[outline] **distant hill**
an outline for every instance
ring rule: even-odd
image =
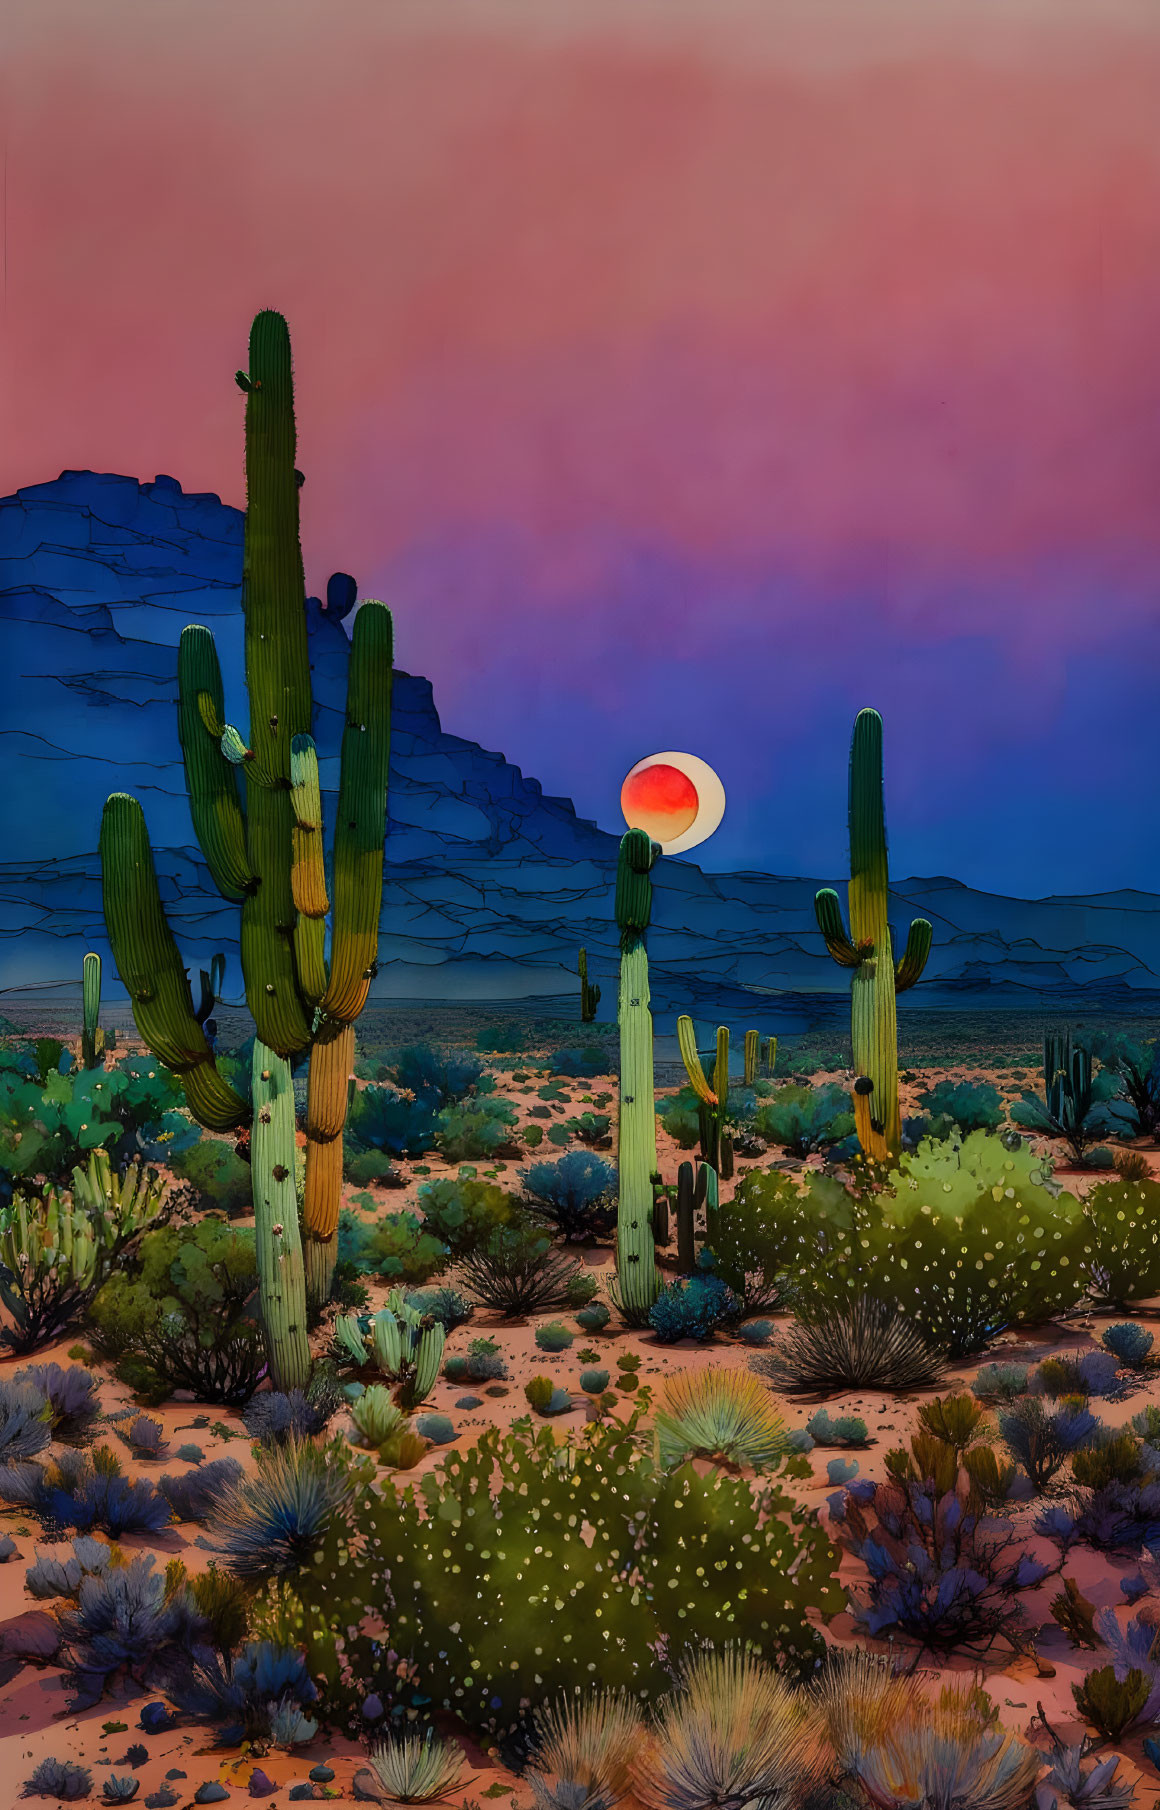
[[[186,963],[194,969],[222,948],[237,986],[237,910],[220,901],[196,846],[187,805],[176,731],[176,641],[189,620],[215,628],[233,710],[242,717],[240,589],[243,515],[210,494],[186,494],[175,481],[69,471],[0,501],[0,738],[4,780],[0,820],[0,990],[75,986],[85,948],[105,949],[96,846],[102,802],[110,790],[133,790],[145,806],[163,892]],[[617,841],[499,755],[443,731],[427,679],[397,673],[378,998],[499,999],[570,993],[580,944],[605,992],[600,1017],[614,1014],[617,945],[612,906]],[[913,1004],[1154,1007],[1160,994],[1160,897],[1128,891],[1029,902],[977,892],[945,877],[901,879],[892,890],[897,923],[925,914],[935,924],[934,952]],[[845,994],[848,980],[829,960],[813,920],[813,892],[843,877],[788,878],[752,873],[707,875],[689,861],[666,860],[656,869],[650,955],[656,1009],[789,1029],[821,998]],[[334,611],[312,598],[308,616],[324,789],[334,790],[345,683],[345,631]],[[106,990],[119,994],[110,962]]]

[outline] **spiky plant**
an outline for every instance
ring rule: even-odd
[[[331,1520],[348,1499],[354,1484],[350,1473],[331,1453],[292,1437],[286,1444],[259,1451],[256,1475],[245,1475],[223,1490],[211,1521],[207,1543],[229,1570],[239,1576],[258,1579],[291,1574],[308,1559]]]
[[[770,1810],[787,1810],[803,1787],[818,1775],[820,1758],[814,1722],[803,1699],[763,1661],[751,1654],[729,1648],[697,1655],[683,1670],[680,1690],[660,1701],[653,1740],[639,1758],[634,1769],[634,1795],[650,1810],[744,1810],[756,1801]]]
[[[787,1450],[785,1425],[767,1390],[751,1375],[735,1369],[715,1368],[681,1371],[667,1380],[655,1420],[660,1460],[668,1470],[692,1458],[707,1458],[759,1471],[773,1467]]]
[[[370,1763],[379,1781],[393,1799],[405,1803],[432,1801],[444,1797],[454,1786],[462,1773],[464,1757],[461,1751],[436,1735],[431,1727],[421,1735],[412,1731],[394,1733],[370,1751]]]
[[[892,1393],[904,1393],[935,1386],[944,1374],[945,1363],[897,1307],[861,1296],[847,1305],[834,1305],[824,1313],[797,1320],[783,1338],[778,1351],[752,1359],[751,1366],[784,1393],[826,1394],[847,1389],[866,1389]]]
[[[633,1703],[616,1692],[600,1692],[579,1701],[566,1698],[540,1709],[535,1718],[536,1743],[531,1759],[530,1781],[537,1810],[611,1810],[628,1792],[631,1780],[631,1763],[639,1741],[640,1721]]]
[[[913,1675],[896,1672],[890,1659],[859,1648],[831,1651],[826,1667],[814,1687],[814,1698],[825,1734],[844,1776],[852,1775],[854,1755],[881,1742],[894,1728],[913,1717],[919,1694],[918,1685]]]
[[[981,1709],[977,1690],[944,1689],[938,1701],[896,1725],[883,1739],[851,1755],[850,1770],[870,1803],[882,1810],[897,1810],[898,1805],[922,1805],[924,1810],[957,1810],[969,1804],[972,1810],[1027,1810],[1041,1766],[1041,1756],[1013,1731],[1003,1729]]]

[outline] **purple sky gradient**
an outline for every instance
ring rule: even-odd
[[[232,382],[253,311],[275,305],[288,314],[298,361],[305,548],[311,589],[340,567],[395,606],[399,662],[432,678],[446,726],[502,751],[612,830],[624,771],[653,748],[687,748],[718,768],[730,806],[702,864],[837,876],[845,864],[845,761],[854,711],[872,702],[884,715],[893,868],[1029,895],[1160,885],[1152,727],[1160,679],[1160,13],[1153,2],[718,0],[714,3],[317,0],[10,0],[3,51],[8,210],[0,492],[76,467],[173,476],[242,504],[241,404]]]

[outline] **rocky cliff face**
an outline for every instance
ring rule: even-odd
[[[0,816],[0,989],[75,985],[84,948],[105,949],[96,843],[103,800],[110,790],[132,790],[145,806],[167,908],[186,961],[194,969],[218,948],[236,956],[237,914],[217,897],[196,846],[185,795],[176,730],[176,644],[186,622],[203,621],[216,631],[228,702],[244,725],[240,601],[242,515],[210,494],[186,494],[171,477],[144,484],[112,474],[66,473],[0,501],[0,739],[4,779]],[[502,757],[443,731],[427,679],[396,674],[379,997],[499,999],[573,993],[576,950],[583,942],[604,992],[601,1017],[615,1010],[616,938],[612,904],[617,842]],[[1133,893],[1031,902],[992,897],[939,878],[903,880],[895,888],[898,922],[922,912],[935,923],[935,946],[924,985],[910,996],[914,1003],[1118,1001],[1160,988],[1160,899]],[[769,1001],[770,992],[811,996],[846,992],[813,925],[812,898],[819,881],[746,874],[708,876],[688,861],[666,861],[657,869],[650,951],[656,1007],[790,1028],[791,1000]],[[345,632],[332,610],[312,599],[309,614],[323,786],[334,790],[345,684]]]

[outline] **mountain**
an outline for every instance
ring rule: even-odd
[[[5,776],[0,851],[0,990],[75,987],[85,948],[105,949],[96,845],[102,802],[113,789],[136,792],[146,810],[163,896],[186,963],[194,969],[223,949],[237,985],[237,911],[219,900],[192,834],[176,732],[176,646],[183,625],[200,620],[216,631],[230,708],[243,703],[240,598],[243,516],[211,494],[186,494],[174,479],[68,472],[0,501],[0,748]],[[378,998],[499,1000],[573,993],[576,952],[582,943],[604,992],[601,1017],[614,1013],[617,942],[612,910],[617,841],[502,757],[443,731],[427,679],[396,673]],[[985,894],[940,877],[900,880],[892,890],[896,921],[928,915],[936,932],[926,980],[910,997],[913,1005],[1110,1005],[1151,1011],[1160,988],[1160,897],[1131,892],[1030,902]],[[656,869],[650,951],[654,1006],[788,1031],[848,989],[817,934],[811,902],[820,880],[747,873],[708,876],[688,860],[666,860]],[[336,574],[326,600],[310,599],[308,613],[323,788],[333,794],[345,687],[345,613],[354,583]],[[106,991],[120,996],[110,962]]]

